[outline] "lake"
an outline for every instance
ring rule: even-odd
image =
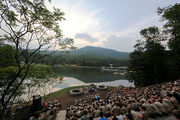
[[[54,87],[55,90],[60,90],[58,89],[66,88],[72,86],[84,85],[88,85],[92,83],[97,84],[102,84],[110,86],[117,86],[121,85],[126,86],[134,86],[133,82],[126,80],[125,75],[116,74],[112,74],[115,72],[111,71],[102,71],[101,68],[97,68],[79,67],[57,67],[56,69],[55,67],[55,72],[59,75],[65,78],[61,81],[56,83],[56,85]]]

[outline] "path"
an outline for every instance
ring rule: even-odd
[[[66,116],[66,110],[62,110],[60,111],[59,111],[57,115],[56,120],[65,120]]]

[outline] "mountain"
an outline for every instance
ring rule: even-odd
[[[76,55],[74,56],[78,55],[76,56],[83,55],[89,56],[104,57],[108,57],[120,59],[128,59],[129,57],[129,53],[127,52],[121,52],[114,50],[105,48],[97,47],[89,46],[87,46],[73,51],[69,53],[71,54],[69,55]]]

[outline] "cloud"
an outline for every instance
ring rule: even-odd
[[[94,29],[98,30],[99,28],[99,15],[104,11],[98,8],[92,10],[88,10],[84,2],[85,1],[80,0],[76,0],[76,2],[72,2],[72,3],[66,0],[55,0],[51,2],[53,3],[47,3],[48,9],[51,9],[51,11],[53,7],[51,6],[54,6],[61,9],[65,14],[64,17],[66,20],[60,22],[60,27],[63,32],[64,37],[74,37],[76,33],[82,33],[86,32],[91,33],[95,30]]]
[[[78,33],[76,34],[74,40],[75,38],[75,45],[79,47],[90,46],[103,46],[103,43],[101,39],[99,39],[103,37],[99,36],[99,34],[94,35],[96,36],[93,35],[93,36],[89,34],[85,33]]]
[[[159,16],[155,15],[153,16],[152,16],[140,21],[139,23],[135,23],[131,25],[129,25],[129,27],[123,30],[113,33],[109,33],[109,37],[108,38],[103,40],[102,43],[103,41],[103,47],[109,48],[121,51],[125,51],[130,52],[134,50],[133,46],[136,44],[136,40],[141,38],[139,33],[142,29],[152,26],[157,25],[155,26],[162,27],[162,26],[163,23],[160,23],[159,20]]]
[[[155,25],[159,27],[162,26],[163,23],[160,23],[159,21],[160,17],[155,14],[152,16],[150,16],[143,19],[136,23],[134,23],[130,25],[125,29],[115,33],[115,35],[117,35],[123,37],[127,37],[134,38],[138,39],[139,37],[139,32],[143,29],[151,26],[155,26]]]
[[[94,38],[88,34],[86,33],[77,33],[75,36],[76,39],[81,39],[91,42],[93,42],[98,41],[96,40],[98,39]]]
[[[130,52],[134,50],[133,46],[135,45],[137,39],[140,39],[139,31],[143,29],[154,25],[161,26],[162,26],[162,22],[160,25],[159,22],[159,17],[155,15],[140,21],[137,23],[132,24],[127,27],[127,28],[120,31],[113,32],[104,30],[105,31],[96,32],[89,34],[85,32],[86,33],[78,33],[75,35],[75,39],[76,45],[80,46],[81,47],[89,45],[92,46],[96,46],[108,48],[113,49],[120,51],[125,51]]]
[[[155,26],[161,27],[163,23],[159,23],[159,17],[156,13],[152,14],[144,14],[144,12],[142,12],[143,16],[141,17],[136,17],[135,16],[134,21],[126,19],[126,21],[122,21],[125,19],[118,18],[112,20],[108,18],[114,18],[114,14],[109,14],[109,16],[104,15],[105,12],[107,15],[109,10],[102,6],[103,7],[90,7],[88,3],[83,0],[67,1],[69,0],[53,0],[51,4],[48,4],[48,8],[52,10],[52,6],[58,7],[59,9],[60,7],[63,12],[65,12],[65,16],[66,20],[61,22],[60,23],[60,27],[63,32],[65,38],[66,37],[70,37],[74,39],[76,48],[77,47],[83,47],[89,45],[94,46],[107,47],[113,49],[115,49],[121,51],[132,51],[133,47],[136,42],[136,40],[140,38],[139,31],[150,26],[157,25]],[[118,23],[114,22],[119,20],[120,22],[121,24],[116,24]],[[160,4],[161,0],[158,0],[158,4]],[[120,25],[126,23],[124,26]],[[114,11],[114,13],[118,12]],[[117,26],[117,29],[113,29],[116,28]]]

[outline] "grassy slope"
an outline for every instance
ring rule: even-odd
[[[66,88],[53,92],[49,94],[47,95],[49,95],[48,99],[52,99],[58,97],[59,97],[65,93],[71,91],[69,90],[77,88],[81,88],[84,86],[72,86],[74,87],[70,87]],[[113,86],[108,86],[109,89],[114,88]]]

